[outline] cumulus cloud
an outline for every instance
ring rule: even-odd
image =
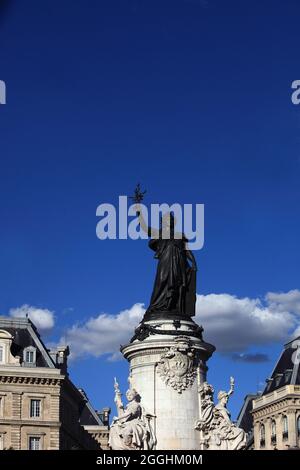
[[[204,339],[216,345],[217,351],[224,354],[239,355],[239,360],[246,362],[260,362],[268,358],[262,354],[244,354],[250,346],[266,345],[277,342],[281,343],[286,341],[290,335],[295,336],[300,328],[299,307],[300,291],[295,290],[285,293],[267,293],[264,299],[245,297],[241,298],[228,294],[197,295],[196,314],[196,322],[204,326]],[[119,349],[120,345],[126,343],[132,335],[135,328],[143,316],[145,309],[143,303],[136,303],[131,308],[121,311],[117,316],[104,313],[91,318],[85,324],[77,324],[67,330],[62,341],[70,345],[72,358],[88,355],[98,357],[104,354],[108,354],[111,361],[120,358]]]
[[[285,293],[278,293],[270,292],[266,294],[266,299],[271,309],[276,310],[282,312],[290,312],[297,315],[300,315],[300,290],[295,289]]]
[[[9,315],[14,318],[24,318],[27,316],[32,321],[39,331],[43,332],[48,331],[53,328],[55,322],[54,317],[54,312],[47,309],[43,309],[25,304],[20,307],[14,308],[10,308]]]
[[[133,334],[135,328],[142,318],[145,311],[143,304],[137,302],[129,309],[123,310],[117,315],[111,315],[103,313],[95,317],[90,318],[84,325],[75,325],[68,330],[60,342],[69,344],[72,358],[89,355],[97,357],[104,354],[110,354],[110,360],[115,360],[120,358],[119,351],[120,345],[126,343]]]
[[[275,342],[282,342],[286,340],[290,332],[296,328],[298,324],[297,319],[292,310],[287,310],[278,305],[276,309],[274,302],[269,300],[269,294],[267,294],[264,300],[257,298],[241,298],[228,294],[197,295],[196,316],[197,322],[203,325],[205,332],[205,339],[210,342],[216,345],[218,351],[223,353],[242,352],[252,345],[260,345],[269,344]]]

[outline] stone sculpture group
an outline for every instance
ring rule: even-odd
[[[206,380],[207,362],[216,348],[202,339],[203,328],[195,323],[192,318],[195,314],[196,296],[196,279],[197,265],[194,255],[189,249],[185,234],[176,230],[176,220],[171,212],[163,215],[160,228],[148,227],[143,217],[140,204],[145,194],[138,184],[133,197],[141,229],[150,237],[149,246],[155,253],[157,268],[151,299],[145,314],[129,344],[121,347],[121,352],[130,364],[130,388],[126,395],[128,403],[125,407],[122,402],[119,386],[115,380],[115,401],[118,413],[111,425],[109,444],[113,450],[179,449],[240,450],[246,447],[246,433],[232,422],[227,407],[228,400],[234,389],[234,382],[232,378],[229,392],[219,391],[218,402],[215,406],[213,388]],[[146,412],[145,407],[152,412]]]

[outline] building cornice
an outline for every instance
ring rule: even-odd
[[[30,368],[14,367],[4,369],[0,370],[0,384],[11,384],[38,385],[43,386],[48,385],[55,386],[60,385],[63,380],[64,380],[65,376],[60,373],[60,370],[56,369],[50,370],[46,368],[38,368],[34,369]]]

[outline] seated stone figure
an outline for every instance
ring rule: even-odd
[[[121,400],[121,394],[116,381],[115,384],[115,401],[119,416],[114,418],[111,427],[109,437],[109,445],[112,450],[150,450],[154,448],[155,440],[150,423],[151,415],[145,413],[140,403],[140,397],[135,389],[130,389],[126,392],[126,396],[128,403],[125,408]]]
[[[213,397],[214,389],[205,382],[200,388],[199,392],[200,396],[201,410],[201,418],[196,422],[196,427],[201,433],[200,443],[202,441],[207,449],[212,450],[240,450],[246,447],[246,435],[243,429],[239,428],[233,423],[231,422],[229,410],[227,408],[229,397],[233,392],[234,388],[234,379],[231,377],[230,388],[229,392],[221,391],[218,394],[218,404],[214,406]]]
[[[239,428],[233,423],[231,422],[229,409],[228,411],[227,406],[229,396],[228,392],[220,391],[218,394],[218,403],[215,407],[213,412],[214,418],[214,428],[212,432],[211,439],[211,445],[220,450],[239,450],[245,447],[246,441],[246,435],[243,429]]]

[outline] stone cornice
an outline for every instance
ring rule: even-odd
[[[130,361],[136,357],[159,354],[158,355],[165,353],[166,349],[174,346],[174,341],[167,338],[162,338],[157,336],[148,340],[140,342],[135,342],[121,347],[121,351],[125,358]],[[201,359],[203,355],[206,360],[211,356],[212,352],[211,345],[202,341],[197,340],[192,340],[186,337],[182,333],[181,338],[186,338],[191,344],[191,346],[200,356]]]
[[[40,386],[59,386],[64,379],[64,376],[56,377],[39,376],[19,375],[4,375],[0,374],[0,384],[4,385],[9,384],[13,384],[32,385],[32,384]]]
[[[255,409],[251,411],[252,415],[253,415],[254,419],[259,419],[257,418],[265,417],[269,414],[281,412],[288,412],[289,409],[293,408],[298,409],[300,404],[300,396],[298,395],[293,394],[279,398],[273,402],[266,403]],[[298,406],[295,402],[295,400],[298,401]]]

